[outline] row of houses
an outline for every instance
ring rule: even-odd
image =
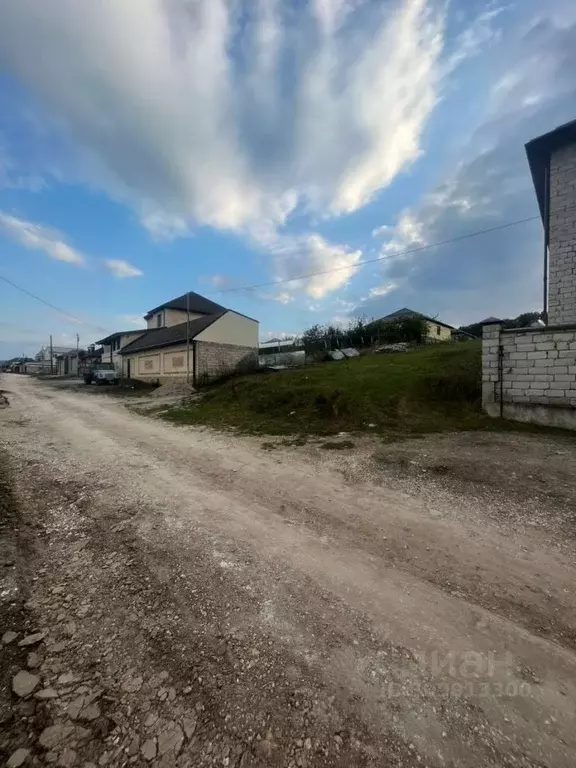
[[[194,292],[190,292],[153,308],[144,317],[146,328],[114,332],[96,342],[101,348],[101,362],[113,365],[120,377],[149,381],[165,382],[177,378],[188,378],[195,386],[238,370],[246,370],[257,366],[259,325],[257,320],[220,305]]]
[[[305,353],[300,339],[274,340],[258,343],[259,323],[254,319],[218,304],[192,291],[154,307],[143,317],[146,327],[114,332],[96,342],[86,350],[54,346],[43,347],[36,356],[35,361],[17,363],[17,372],[52,374],[63,376],[82,376],[85,371],[99,364],[113,366],[120,378],[162,382],[181,377],[195,384],[211,380],[239,370],[246,370],[260,365],[287,364],[302,364]],[[404,307],[374,322],[389,322],[410,317],[424,319],[428,342],[447,341],[456,338],[457,330],[436,318],[429,317]]]

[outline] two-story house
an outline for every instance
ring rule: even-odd
[[[150,381],[165,381],[181,377],[197,384],[214,379],[233,371],[256,366],[258,353],[258,321],[222,306],[194,292],[190,292],[153,308],[145,315],[146,329],[117,332],[106,337],[96,343],[103,345],[102,362],[113,364],[121,377]]]
[[[145,328],[140,330],[132,330],[113,333],[95,343],[102,346],[101,363],[112,363],[120,376],[123,374],[122,362],[123,360],[120,353],[121,349],[135,340],[145,332]]]

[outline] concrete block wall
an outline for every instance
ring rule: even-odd
[[[199,385],[214,380],[233,372],[253,369],[258,367],[258,352],[257,348],[237,346],[235,345],[196,341],[195,364],[196,379]]]
[[[488,415],[496,417],[502,413],[503,417],[551,426],[558,426],[576,429],[576,325],[504,330],[501,324],[491,324],[483,326],[483,406]]]
[[[576,324],[576,143],[562,148],[552,153],[550,161],[549,234],[549,279],[548,302],[548,322],[553,325],[558,324]]]

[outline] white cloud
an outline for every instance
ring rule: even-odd
[[[144,273],[140,269],[132,265],[125,260],[107,259],[103,261],[105,266],[116,278],[125,278],[141,276]]]
[[[350,317],[343,315],[335,315],[330,318],[329,325],[336,326],[342,328],[346,328],[350,323]]]
[[[283,291],[276,294],[270,295],[268,297],[282,304],[286,305],[294,300],[290,293]]]
[[[363,206],[420,156],[423,131],[439,98],[442,78],[446,73],[444,57],[445,3],[440,0],[390,0],[374,3],[361,0],[315,0],[295,12],[281,0],[170,0],[119,0],[107,3],[79,3],[75,0],[5,0],[0,6],[0,54],[9,71],[23,83],[69,136],[76,152],[67,172],[103,189],[134,207],[144,226],[160,238],[186,235],[197,224],[238,231],[256,242],[262,230],[277,231],[290,217],[305,213],[318,219],[352,212]],[[303,273],[312,268],[354,264],[356,253],[308,234],[309,263],[299,256]],[[320,296],[343,285],[340,278],[311,281],[310,296]],[[42,44],[44,66],[38,67],[32,54]]]
[[[477,129],[459,149],[459,161],[446,169],[440,182],[399,216],[394,226],[383,231],[383,259],[380,267],[382,284],[395,283],[394,303],[413,307],[429,315],[471,322],[490,315],[510,317],[542,306],[543,259],[542,228],[539,220],[496,232],[470,237],[473,233],[526,218],[538,211],[524,146],[527,141],[573,119],[576,100],[576,87],[573,75],[576,67],[576,10],[571,4],[571,23],[559,10],[567,7],[566,0],[550,0],[543,18],[539,0],[525,0],[526,17],[523,24],[510,25],[507,37],[502,40],[493,85],[489,90]],[[374,315],[393,309],[382,296],[374,294],[363,298],[357,310]],[[398,252],[455,239],[455,242],[409,254],[393,256]]]
[[[389,282],[382,285],[374,287],[369,291],[369,297],[382,297],[387,295],[393,291],[398,287],[397,283]]]
[[[22,219],[6,213],[0,212],[0,227],[13,239],[27,248],[44,252],[52,259],[77,265],[85,264],[85,257],[66,243],[62,234],[56,230]]]
[[[356,302],[338,298],[334,300],[333,304],[346,311],[352,310],[356,304]]]
[[[38,192],[46,188],[47,184],[43,177],[29,172],[23,172],[10,157],[6,149],[2,144],[0,135],[0,189],[12,189],[23,190],[31,192]]]
[[[361,262],[362,250],[352,250],[343,244],[331,244],[318,234],[306,234],[297,236],[260,233],[257,243],[261,248],[265,248],[274,258],[277,279],[286,281],[283,285],[282,296],[289,296],[294,292],[304,291],[312,299],[322,299],[329,293],[345,285],[353,274],[357,265]],[[307,274],[312,276],[303,279]]]
[[[425,228],[425,223],[414,213],[410,211],[405,211],[399,217],[395,226],[386,228],[387,239],[383,244],[381,248],[381,254],[392,256],[397,253],[400,259],[404,251],[426,245],[427,241],[424,234]]]
[[[294,332],[282,331],[265,331],[262,338],[259,340],[264,342],[268,341],[280,339],[280,340],[291,339],[297,338],[298,334]]]

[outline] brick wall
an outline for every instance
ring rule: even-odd
[[[570,145],[554,152],[550,160],[550,207],[548,321],[551,324],[576,323],[576,145]]]
[[[198,341],[194,343],[196,347],[195,360],[195,373],[197,382],[201,384],[219,378],[235,371],[248,370],[258,366],[258,350],[251,347],[244,347],[227,344],[220,344],[213,342],[204,342]]]
[[[485,325],[483,331],[483,407],[490,416],[498,417],[501,411],[504,417],[552,426],[559,426],[576,429],[576,325],[505,330],[500,323]]]

